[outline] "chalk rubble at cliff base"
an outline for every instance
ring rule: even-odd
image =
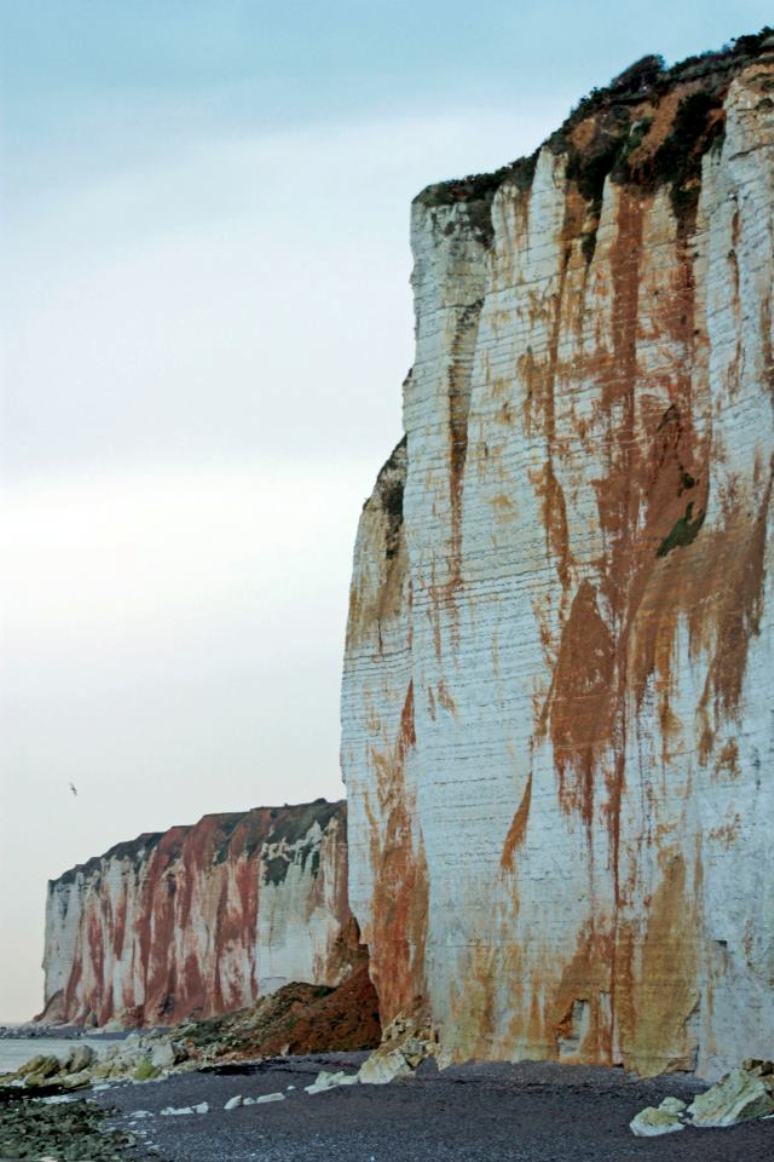
[[[388,1083],[393,1080],[413,1074],[423,1060],[436,1056],[438,1049],[437,1037],[429,1022],[425,1019],[407,1016],[400,1014],[385,1029],[382,1042],[361,1067],[358,1076],[361,1083],[376,1085]]]
[[[355,1051],[379,1047],[380,1035],[377,999],[368,975],[367,961],[362,957],[347,978],[335,988],[299,983],[287,985],[247,1008],[198,1022],[187,1022],[170,1031],[131,1032],[123,1041],[111,1044],[99,1058],[91,1047],[76,1044],[62,1060],[52,1055],[36,1055],[2,1081],[32,1089],[55,1085],[71,1090],[122,1080],[145,1082],[162,1078],[170,1073],[198,1069],[212,1065],[286,1055],[330,1051]]]
[[[647,1107],[633,1118],[629,1127],[636,1136],[653,1137],[682,1130],[688,1125],[700,1128],[717,1128],[737,1125],[744,1121],[774,1116],[774,1062],[746,1060],[739,1069],[732,1070],[717,1083],[696,1097],[690,1105],[673,1097],[666,1097],[658,1107]]]

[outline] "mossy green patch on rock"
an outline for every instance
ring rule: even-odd
[[[705,517],[704,511],[700,511],[697,517],[693,519],[693,502],[689,502],[683,516],[677,520],[668,534],[662,541],[657,551],[657,557],[664,557],[675,548],[690,545],[695,539],[703,524]]]
[[[133,1079],[138,1082],[143,1082],[156,1079],[161,1076],[161,1069],[155,1065],[147,1058],[139,1062],[133,1072]]]

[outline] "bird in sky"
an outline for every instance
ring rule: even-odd
[[[77,789],[72,781],[71,781],[69,785],[71,791],[73,795],[77,797],[78,793]]]

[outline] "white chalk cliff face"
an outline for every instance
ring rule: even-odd
[[[319,802],[283,808],[261,808],[242,814],[205,816],[197,825],[144,836],[119,845],[49,883],[45,943],[45,1019],[79,1023],[138,1025],[171,1024],[190,1016],[203,1017],[241,1007],[293,980],[336,986],[348,973],[357,938],[347,903],[346,804]]]
[[[538,1058],[620,1064],[644,1073],[691,1068],[710,1078],[745,1057],[769,1056],[774,1038],[774,842],[772,554],[768,528],[772,472],[774,204],[774,42],[748,37],[735,50],[667,72],[648,59],[581,108],[535,157],[493,175],[428,188],[412,206],[417,358],[404,386],[405,441],[387,463],[362,514],[356,547],[343,688],[343,767],[349,802],[350,903],[368,945],[383,1018],[424,1006],[437,1027],[445,1060]]]

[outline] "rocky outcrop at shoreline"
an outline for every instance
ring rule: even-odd
[[[249,1007],[199,1021],[186,1021],[169,1030],[137,1031],[96,1051],[89,1045],[74,1044],[65,1057],[43,1052],[32,1057],[16,1071],[2,1076],[0,1082],[34,1092],[59,1087],[65,1092],[87,1089],[96,1085],[126,1081],[144,1082],[177,1072],[280,1056],[339,1051],[378,1050],[381,1038],[377,998],[368,975],[367,955],[361,949],[347,978],[336,987],[293,982],[258,1000]]]

